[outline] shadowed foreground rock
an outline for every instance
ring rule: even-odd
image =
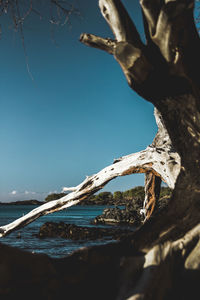
[[[52,259],[45,255],[39,255],[26,252],[0,244],[0,299],[71,299],[114,299],[116,284],[116,272],[113,273],[115,267],[115,259],[114,258],[108,263],[109,256],[96,255],[95,251],[88,261],[88,249],[64,259]]]
[[[147,297],[137,299],[162,299],[166,300],[170,299],[199,299],[199,288],[200,275],[199,264],[194,269],[194,261],[197,262],[196,255],[200,252],[200,247],[199,243],[191,245],[191,251],[187,255],[185,260],[181,260],[179,253],[169,253],[163,264],[154,266],[143,268],[145,260],[144,253],[140,253],[135,251],[130,241],[131,237],[129,235],[129,241],[123,241],[112,244],[96,247],[82,249],[63,259],[55,259],[51,258],[46,255],[33,254],[1,244],[0,245],[0,299],[68,299],[72,300],[85,299],[109,300],[130,299],[129,296],[133,291],[134,286],[137,286],[139,292],[145,284],[144,274],[150,274],[154,280],[156,274],[157,281],[150,282],[151,296],[147,293]]]

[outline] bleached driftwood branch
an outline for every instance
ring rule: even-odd
[[[104,187],[111,180],[119,176],[129,175],[135,173],[150,173],[164,181],[173,190],[177,176],[180,170],[180,159],[178,154],[172,150],[170,139],[162,121],[161,116],[157,110],[155,110],[155,115],[158,126],[158,132],[152,144],[143,151],[125,156],[115,160],[113,164],[103,169],[98,173],[88,177],[76,187],[63,188],[63,191],[70,191],[72,192],[57,200],[50,201],[31,211],[27,214],[7,225],[0,227],[0,238],[15,230],[25,226],[40,217],[69,207],[75,205]]]
[[[159,187],[161,179],[173,190],[178,173],[180,170],[180,158],[176,151],[173,149],[172,144],[159,112],[155,109],[155,115],[158,126],[158,132],[152,144],[144,150],[137,153],[122,157],[109,166],[92,176],[88,177],[80,184],[76,187],[70,188],[64,188],[65,191],[71,191],[71,193],[57,200],[52,201],[41,206],[35,209],[24,216],[7,225],[0,227],[0,238],[18,228],[23,227],[41,216],[61,210],[76,204],[102,188],[107,183],[114,178],[135,173],[146,173],[145,196],[143,211],[147,219],[150,216],[154,208],[156,199],[156,183]],[[147,78],[151,78],[150,73],[157,69],[152,66],[152,61],[147,57],[145,47],[141,40],[133,21],[130,18],[123,4],[118,0],[100,0],[99,3],[102,14],[111,28],[116,39],[103,38],[88,34],[82,34],[80,40],[87,45],[98,48],[114,55],[115,59],[119,62],[127,78],[129,85],[139,93],[150,93],[147,98],[152,98],[151,92],[155,93],[150,81],[144,89],[143,84]],[[158,77],[154,74],[153,78],[159,79],[160,75]],[[147,17],[147,10],[143,12]],[[144,7],[146,1],[142,1]],[[153,29],[149,31],[152,35]],[[164,80],[166,83],[166,76]]]

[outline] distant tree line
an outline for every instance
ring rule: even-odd
[[[48,201],[56,200],[66,195],[65,193],[53,193],[51,194],[50,194],[45,198],[45,202],[50,202]]]
[[[145,195],[143,186],[138,186],[134,188],[124,191],[115,191],[114,193],[108,192],[102,192],[96,195],[89,196],[88,198],[80,202],[80,205],[126,205],[128,201],[136,200],[140,202],[141,200],[141,205],[142,205]],[[58,199],[66,195],[65,193],[52,193],[54,194],[49,194],[45,199],[46,202]],[[171,194],[171,189],[167,187],[161,187],[160,198],[160,199],[165,198],[169,198]]]

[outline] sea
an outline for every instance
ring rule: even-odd
[[[94,218],[102,213],[106,206],[98,206],[94,205],[90,206],[84,206],[76,205],[78,206],[73,206],[65,210],[54,213],[41,217],[25,227],[13,232],[6,236],[0,239],[0,242],[6,244],[23,249],[30,252],[35,253],[41,253],[49,255],[50,257],[59,258],[64,257],[76,250],[83,247],[95,245],[105,244],[111,241],[107,238],[99,240],[82,240],[76,241],[65,239],[58,237],[40,239],[36,236],[39,232],[39,228],[46,222],[64,222],[70,224],[74,224],[80,226],[85,226],[92,227],[91,222]],[[6,225],[37,207],[36,205],[0,205],[0,226]],[[97,226],[105,227],[114,226],[112,225],[99,225]]]

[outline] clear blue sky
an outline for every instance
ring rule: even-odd
[[[24,35],[30,70],[34,80],[31,79],[26,67],[26,62],[20,36],[9,29],[7,19],[2,19],[1,60],[0,85],[1,89],[0,106],[0,201],[13,201],[25,199],[44,199],[48,193],[56,191],[60,192],[63,186],[74,186],[78,184],[88,175],[94,174],[104,167],[112,163],[113,159],[125,155],[142,150],[151,143],[157,130],[153,115],[153,106],[135,94],[129,87],[119,66],[112,56],[99,50],[86,47],[79,42],[79,37],[82,32],[92,33],[106,37],[112,37],[112,33],[100,13],[97,0],[93,1],[86,0],[78,2],[82,17],[73,17],[71,21],[72,27],[54,27],[56,44],[52,41],[50,24],[39,20],[36,15],[28,20],[25,24]],[[125,190],[144,183],[144,175],[132,175],[112,181],[103,190]],[[142,33],[142,21],[138,1],[126,0],[126,4],[132,2],[128,6],[138,28]]]

